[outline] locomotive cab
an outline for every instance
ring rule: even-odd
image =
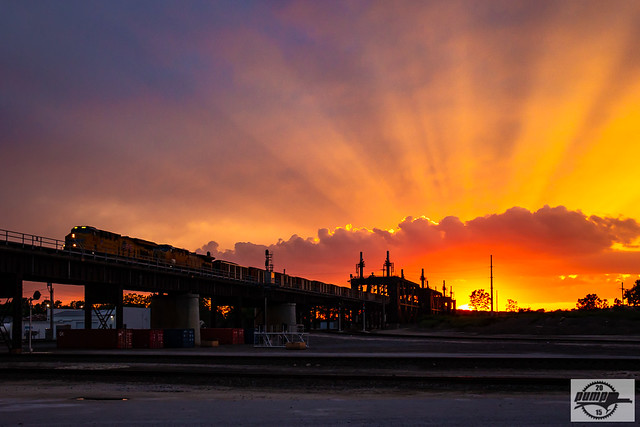
[[[90,249],[87,242],[92,241],[96,231],[95,227],[87,226],[74,226],[69,234],[65,236],[65,249],[75,250],[79,250],[83,251],[88,248]]]

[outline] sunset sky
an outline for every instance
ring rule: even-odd
[[[362,250],[367,274],[380,272],[388,249],[397,272],[417,282],[423,267],[431,285],[452,286],[459,305],[465,305],[472,290],[489,287],[489,259],[492,254],[499,309],[511,298],[522,308],[574,308],[577,300],[592,292],[611,301],[640,278],[640,2],[628,1],[134,1],[80,1],[0,1],[0,228],[62,239],[74,225],[85,225],[194,250],[248,265],[263,266],[264,248],[272,250],[277,271],[347,286]]]

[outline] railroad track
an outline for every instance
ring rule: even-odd
[[[128,353],[90,354],[81,352],[73,354],[42,353],[0,357],[0,378],[14,380],[24,379],[111,382],[137,382],[203,384],[236,387],[254,386],[298,389],[370,388],[443,389],[450,388],[511,389],[528,389],[532,387],[567,389],[570,378],[635,378],[640,375],[640,359],[628,357],[590,357],[502,355],[468,355],[462,356],[400,355],[390,356],[378,355],[367,357],[359,355],[320,355],[297,353],[290,355],[244,355],[238,354],[216,355]]]

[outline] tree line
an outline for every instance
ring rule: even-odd
[[[134,293],[128,293],[123,295],[123,306],[128,307],[149,307],[151,302],[151,295],[145,295]],[[32,303],[31,312],[33,316],[46,315],[51,305],[51,301],[47,299],[37,303]],[[85,304],[84,300],[73,300],[65,304],[64,304],[59,300],[55,300],[53,304],[53,309],[83,309]],[[23,297],[23,316],[25,317],[29,315],[29,299]],[[2,306],[3,313],[11,313],[9,305],[13,302],[6,301]],[[97,304],[94,306],[98,309],[109,309],[115,306],[112,304]]]
[[[602,299],[594,293],[589,293],[583,298],[578,299],[576,305],[576,309],[581,310],[590,310],[605,309],[610,307],[609,303],[607,299]],[[469,307],[476,311],[486,311],[490,309],[491,303],[491,295],[483,289],[477,289],[472,292],[469,298],[470,300]],[[624,305],[624,300],[627,300],[627,305],[636,307],[640,305],[640,280],[636,280],[635,285],[631,288],[624,291],[622,300],[615,298],[613,307],[619,307]],[[516,301],[508,298],[507,303],[506,311],[510,312],[525,311],[531,310],[519,308]]]

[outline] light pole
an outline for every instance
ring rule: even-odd
[[[29,298],[29,326],[28,337],[29,353],[33,352],[32,343],[32,302],[33,300],[37,300],[40,298],[41,294],[40,292],[36,290],[33,295],[32,298]]]
[[[49,337],[46,337],[50,339],[55,339],[54,328],[54,302],[53,287],[51,282],[47,283],[47,289],[49,290],[50,296],[50,311],[49,315],[50,319],[50,325],[49,329],[50,329]]]

